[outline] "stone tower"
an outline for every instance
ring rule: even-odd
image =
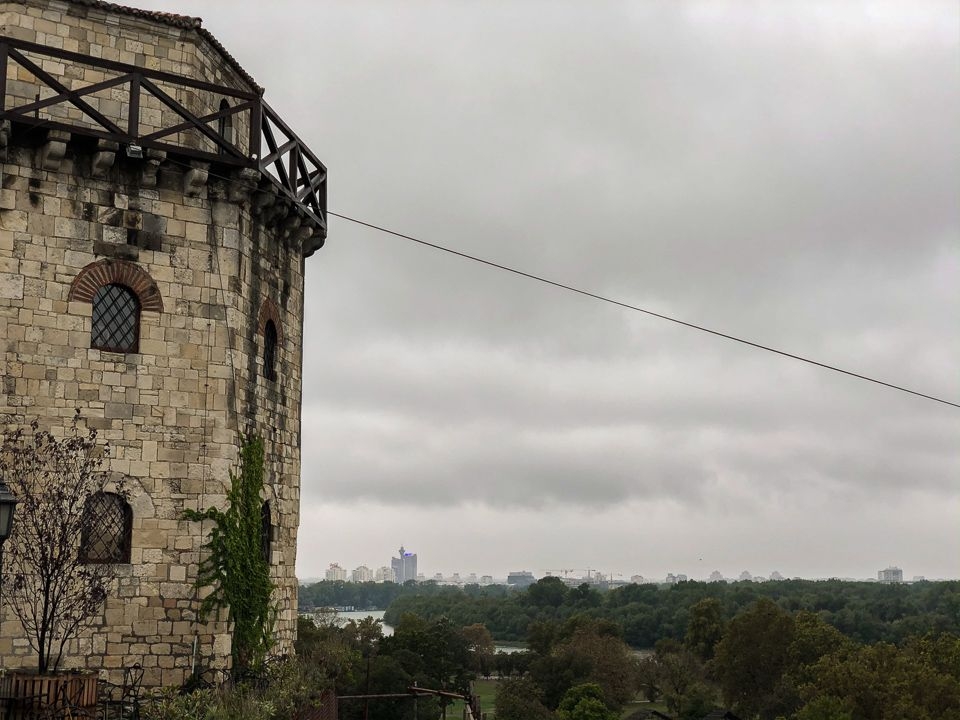
[[[132,495],[104,544],[122,563],[122,578],[94,627],[70,646],[64,667],[116,670],[140,662],[148,685],[181,683],[192,666],[227,666],[231,640],[224,621],[197,622],[198,592],[193,585],[208,527],[181,519],[184,508],[222,507],[241,439],[249,433],[264,439],[267,477],[263,506],[264,550],[270,560],[278,605],[277,652],[290,651],[296,630],[297,588],[294,572],[299,506],[304,259],[324,244],[326,168],[263,100],[263,90],[196,18],[138,10],[95,0],[26,0],[0,3],[0,340],[3,344],[0,412],[18,423],[37,418],[42,426],[62,434],[77,409],[113,448],[108,471],[125,478]],[[0,659],[5,667],[30,666],[33,657],[17,620],[7,611],[0,626]]]

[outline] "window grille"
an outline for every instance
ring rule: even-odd
[[[271,510],[269,501],[265,501],[262,505],[261,510],[261,550],[263,559],[268,565],[270,564],[272,527],[271,516]]]
[[[275,324],[272,320],[268,320],[264,329],[264,345],[263,374],[267,379],[272,381],[276,380],[277,333]]]
[[[138,351],[140,306],[137,298],[133,292],[122,285],[110,284],[99,288],[93,300],[91,343],[92,348],[113,352],[129,353]]]
[[[85,563],[130,563],[132,524],[132,510],[127,502],[120,496],[113,493],[100,492],[93,495],[85,502],[81,539],[81,558]]]

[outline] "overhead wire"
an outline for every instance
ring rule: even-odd
[[[447,247],[332,211],[327,209],[327,214],[381,232],[395,236],[430,248],[567,291],[606,303],[637,312],[745,345],[799,361],[818,367],[950,406],[960,408],[960,404],[931,395],[799,355],[686,321],[583,289]]]
[[[539,275],[390,229],[386,227],[327,209],[326,214],[352,223],[495,269],[618,307],[640,313],[747,346],[801,362],[823,369],[948,406],[960,409],[959,403],[824,362],[690,322]],[[244,183],[239,179],[209,173],[209,176],[232,182]],[[267,192],[253,184],[246,183],[249,189],[256,192]],[[167,158],[173,162],[186,167],[192,167],[186,163]]]

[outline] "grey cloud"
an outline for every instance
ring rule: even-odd
[[[267,99],[329,165],[331,209],[644,307],[959,401],[960,162],[957,5],[945,2],[887,3],[592,3],[236,3],[151,0],[142,4],[203,16],[208,26],[267,89]],[[479,266],[331,218],[329,243],[307,263],[303,485],[304,518],[343,516],[365,527],[382,523],[384,536],[343,538],[308,524],[301,532],[327,551],[300,561],[314,576],[343,549],[387,542],[387,531],[432,545],[437,563],[459,556],[493,563],[517,546],[548,568],[557,542],[643,571],[632,544],[655,546],[668,570],[709,546],[726,573],[750,568],[826,574],[902,561],[931,574],[955,572],[957,556],[946,508],[957,508],[957,411],[834,375]],[[471,524],[478,536],[454,542],[465,507],[485,521]],[[679,526],[684,537],[663,548],[656,540]],[[589,521],[597,513],[614,518],[629,531]]]

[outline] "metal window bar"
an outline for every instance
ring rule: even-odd
[[[100,287],[93,300],[93,307],[91,337],[91,347],[111,352],[126,353],[134,353],[138,351],[140,306],[138,300],[132,291],[122,285],[112,284]]]

